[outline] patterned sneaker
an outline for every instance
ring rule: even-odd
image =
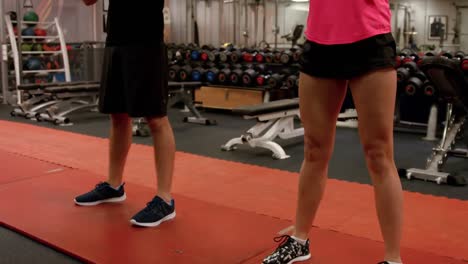
[[[79,196],[74,200],[77,205],[86,206],[92,206],[97,205],[101,203],[110,203],[121,202],[125,200],[126,196],[124,188],[124,185],[120,186],[118,190],[117,190],[112,187],[106,182],[102,182],[97,184],[94,190]]]
[[[163,222],[168,221],[176,217],[175,207],[175,203],[173,199],[170,205],[157,195],[153,200],[148,203],[147,202],[147,206],[133,217],[130,222],[135,225],[145,227],[154,227],[158,226]]]
[[[274,252],[263,260],[263,264],[291,264],[296,262],[303,261],[310,259],[311,255],[309,249],[309,241],[308,239],[305,246],[294,240],[291,236],[285,235],[284,236],[278,237],[274,239],[276,243],[277,242],[281,244],[278,247],[275,252]]]

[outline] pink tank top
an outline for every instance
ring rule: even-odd
[[[307,25],[305,33],[307,39],[314,42],[325,45],[346,44],[355,42],[377,35],[391,32],[391,13],[388,0],[310,0],[310,7]]]

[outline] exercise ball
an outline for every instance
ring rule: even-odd
[[[30,27],[26,28],[22,30],[22,35],[24,36],[31,37],[35,36],[34,28]]]
[[[27,60],[26,67],[29,70],[34,70],[32,71],[41,70],[42,68],[42,63],[41,59],[34,57],[32,57]]]
[[[43,37],[47,36],[47,31],[43,29],[37,28],[33,31],[35,32],[35,36]]]
[[[39,17],[38,14],[33,11],[27,11],[23,17],[24,21],[29,22],[37,22],[39,21]],[[28,26],[32,27],[36,26],[33,24],[28,24]]]
[[[28,43],[24,43],[21,45],[21,49],[23,52],[27,52],[32,51],[33,47],[33,45]]]
[[[37,43],[32,46],[32,50],[35,51],[42,52],[43,50],[43,45],[38,43]]]

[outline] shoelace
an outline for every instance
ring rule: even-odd
[[[289,235],[282,235],[284,236],[275,237],[274,240],[275,242],[279,243],[279,244],[276,250],[277,251],[282,247],[289,241],[290,237]]]
[[[101,190],[105,188],[108,184],[105,182],[101,182],[97,184],[95,188],[97,190]]]
[[[163,206],[161,201],[157,200],[153,200],[149,202],[148,201],[147,205],[144,210],[146,212],[150,212],[153,208],[157,207],[156,208],[161,211],[163,210]]]

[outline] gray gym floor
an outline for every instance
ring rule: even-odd
[[[175,133],[177,149],[185,152],[222,159],[280,169],[294,172],[298,172],[303,158],[303,142],[300,138],[280,142],[291,158],[284,160],[273,160],[269,151],[242,147],[232,152],[221,151],[220,147],[230,139],[240,135],[255,122],[244,120],[240,117],[218,112],[202,112],[205,116],[214,119],[218,122],[218,126],[205,126],[181,122],[186,113],[182,113],[177,109],[170,109],[169,115]],[[335,151],[330,166],[330,177],[335,179],[370,184],[358,135],[356,129],[342,129],[337,130]],[[73,259],[11,231],[0,228],[0,264],[7,263],[80,263]],[[423,167],[434,143],[421,140],[421,135],[413,134],[395,133],[395,155],[397,166],[401,168],[415,167],[419,169]],[[94,113],[77,115],[73,120],[75,125],[67,127],[58,127],[48,123],[37,123],[19,118],[13,118],[9,115],[11,107],[0,105],[0,119],[10,121],[27,123],[105,138],[108,134],[109,128],[109,120],[107,116]],[[438,196],[443,196],[455,199],[468,200],[468,186],[456,187],[420,181],[401,180],[406,191],[416,192]],[[445,170],[449,172],[468,176],[468,161],[459,159],[449,159]],[[134,138],[135,143],[151,145],[151,138]]]

